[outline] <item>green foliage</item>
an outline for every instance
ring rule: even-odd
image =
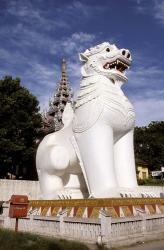
[[[71,250],[89,250],[88,247],[80,243],[71,241],[53,239],[51,238],[42,237],[38,235],[35,235],[27,233],[17,233],[7,230],[2,230],[1,228],[0,233],[0,250],[27,250],[66,250],[64,249]]]
[[[147,126],[149,127],[137,127],[135,128],[134,139],[135,157],[142,160],[146,162],[150,168],[150,170],[161,170],[161,166],[164,166],[164,121],[159,121],[161,122],[152,122]]]
[[[160,179],[154,179],[151,178],[147,179],[138,179],[138,185],[143,185],[146,186],[144,185],[149,186],[163,186],[164,184],[164,180]]]
[[[10,76],[6,76],[4,79],[0,80],[0,121],[1,119],[0,128],[0,152],[1,150],[0,159],[0,177],[5,178],[8,172],[17,176],[21,176],[25,179],[35,179],[36,177],[35,162],[34,158],[36,149],[36,140],[38,136],[39,129],[41,126],[41,117],[39,113],[38,102],[36,98],[25,88],[21,86],[19,78],[14,79]]]

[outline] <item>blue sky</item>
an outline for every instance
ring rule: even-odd
[[[114,43],[120,48],[127,48],[131,51],[133,58],[133,63],[131,68],[128,73],[129,81],[124,87],[124,91],[134,105],[136,112],[136,125],[140,126],[147,125],[152,121],[159,120],[164,120],[164,82],[163,78],[164,68],[164,0],[62,0],[0,0],[0,79],[5,75],[20,76],[23,85],[27,87],[38,98],[42,109],[47,107],[49,98],[53,96],[56,86],[60,78],[60,66],[61,60],[64,56],[68,62],[68,73],[72,88],[76,94],[80,81],[80,63],[78,57],[78,52],[82,52],[89,47],[107,41]]]

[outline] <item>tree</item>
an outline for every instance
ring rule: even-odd
[[[150,170],[161,170],[161,166],[164,166],[164,121],[159,121],[161,122],[152,122],[147,126],[149,127],[136,127],[135,130],[134,136],[135,154],[136,158],[145,161],[150,166]]]
[[[40,129],[41,125],[41,117],[39,113],[38,101],[26,88],[21,86],[19,78],[14,79],[10,76],[5,76],[0,82],[0,148],[0,178],[5,178],[8,173],[15,175],[18,179],[21,175],[23,179],[36,179],[37,175],[36,172],[35,163],[36,141],[39,134]]]

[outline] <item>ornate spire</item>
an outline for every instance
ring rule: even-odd
[[[62,65],[61,69],[62,73],[62,78],[65,78],[66,76],[66,61],[63,57],[62,61]]]
[[[46,120],[44,115],[43,122],[43,129],[45,133],[46,134],[60,130],[63,126],[62,119],[62,115],[64,110],[67,103],[68,102],[70,102],[73,106],[72,96],[73,98],[72,90],[69,83],[67,75],[66,60],[64,59],[62,59],[61,70],[61,79],[58,84],[54,95],[54,99],[53,101],[49,101],[49,109],[47,113],[46,114]]]

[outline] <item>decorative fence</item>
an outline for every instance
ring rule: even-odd
[[[125,245],[126,244],[130,244],[136,242],[140,240],[145,240],[145,238],[148,234],[155,237],[155,234],[164,232],[164,214],[147,215],[143,213],[139,216],[127,218],[114,218],[110,217],[109,213],[103,210],[100,211],[100,218],[98,219],[80,218],[72,217],[67,217],[67,210],[63,210],[58,217],[45,216],[41,216],[31,215],[26,218],[19,219],[19,230],[22,231],[37,233],[42,235],[46,235],[63,238],[76,240],[93,243],[99,242],[99,243],[103,242],[110,246],[119,245],[119,242],[123,241]],[[14,229],[15,225],[15,219],[11,219],[4,214],[0,215],[0,226],[5,228]]]

